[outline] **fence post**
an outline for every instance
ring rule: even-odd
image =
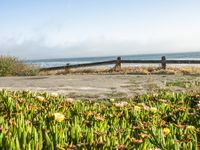
[[[114,69],[116,70],[121,69],[121,57],[117,57],[117,59]]]
[[[167,57],[163,56],[161,58],[161,63],[162,69],[166,69],[166,58]]]
[[[67,63],[65,67],[65,73],[69,73],[69,68],[70,70],[69,65],[71,64]]]

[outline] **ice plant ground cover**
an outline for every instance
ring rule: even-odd
[[[137,96],[132,99],[122,99],[117,101],[113,99],[105,101],[85,101],[75,100],[54,94],[40,93],[36,93],[28,91],[11,92],[3,90],[0,93],[0,149],[35,149],[39,150],[44,149],[56,149],[60,150],[69,149],[142,149],[192,149],[198,149],[200,144],[200,97],[198,94],[184,93],[175,94],[170,92],[162,91],[156,94],[150,95]]]

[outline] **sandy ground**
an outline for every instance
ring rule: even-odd
[[[200,76],[195,76],[173,75],[60,75],[58,76],[45,76],[23,77],[0,77],[0,89],[17,90],[26,90],[48,92],[57,92],[61,94],[76,98],[85,99],[101,99],[116,98],[133,97],[136,95],[141,95],[141,94],[154,92],[161,88],[165,89],[169,89],[173,91],[184,91],[191,90],[191,88],[184,87],[178,86],[167,86],[167,83],[172,82],[181,82],[179,81],[191,83],[195,82],[195,83],[200,81]]]

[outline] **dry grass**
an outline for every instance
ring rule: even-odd
[[[65,70],[64,69],[62,70],[46,71],[40,72],[40,75],[57,75],[74,74],[200,74],[200,67],[194,66],[185,66],[179,67],[181,66],[175,67],[169,67],[165,70],[161,69],[160,67],[152,66],[142,66],[136,67],[130,66],[128,67],[122,67],[120,70],[118,67],[118,69],[102,67],[80,68]]]

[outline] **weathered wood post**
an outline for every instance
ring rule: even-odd
[[[161,58],[161,63],[162,69],[166,69],[166,58],[167,57],[163,56]]]
[[[65,73],[69,73],[70,70],[69,65],[71,64],[67,63],[65,67]]]
[[[114,67],[114,70],[117,71],[119,69],[121,69],[121,57],[117,57],[116,63]]]

